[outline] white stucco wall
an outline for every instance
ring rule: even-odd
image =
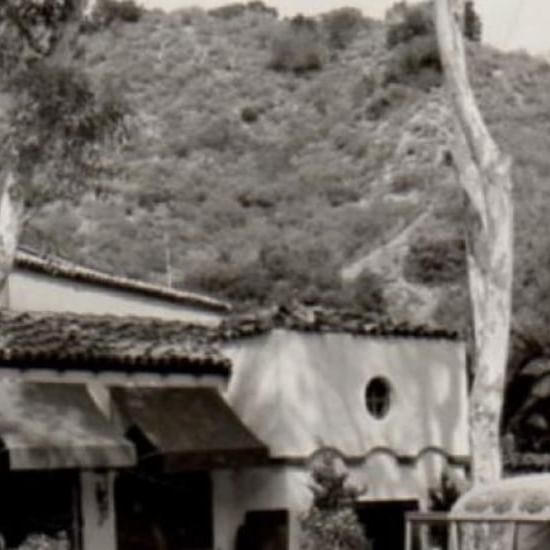
[[[226,398],[242,419],[271,450],[275,457],[307,457],[321,446],[333,446],[349,457],[363,457],[378,449],[388,450],[397,456],[414,457],[426,449],[437,448],[452,456],[463,457],[468,456],[467,417],[467,388],[464,347],[461,342],[412,338],[368,337],[337,333],[316,334],[276,330],[268,334],[229,343],[223,350],[233,360],[233,371]],[[392,387],[392,401],[388,414],[382,419],[375,418],[366,411],[364,394],[368,380],[379,376],[386,377]]]
[[[66,311],[77,313],[98,314],[131,315],[154,317],[170,320],[174,320],[211,325],[217,325],[222,318],[222,314],[199,306],[192,306],[135,292],[130,292],[96,284],[60,278],[16,268],[10,276],[8,301],[10,309],[18,311],[49,311],[53,312]]]
[[[300,517],[309,507],[312,501],[311,482],[307,468],[303,465],[282,465],[238,471],[217,471],[212,474],[213,481],[215,550],[234,550],[236,536],[239,526],[244,523],[247,511],[289,510],[289,550],[300,550]],[[420,508],[425,509],[427,505],[429,488],[437,486],[446,461],[440,454],[428,451],[420,457],[417,462],[407,465],[398,464],[395,457],[383,452],[372,453],[364,462],[348,467],[348,482],[354,486],[365,490],[360,501],[417,501]],[[461,476],[463,468],[456,466],[455,471]]]
[[[243,523],[247,511],[261,511],[287,509],[291,509],[290,490],[293,475],[291,471],[287,466],[273,467],[262,468],[249,468],[245,470],[220,470],[212,473],[213,490],[214,542],[214,550],[234,550],[238,527]],[[295,516],[290,523],[290,540],[295,540]],[[298,550],[294,545],[290,550]]]
[[[349,481],[356,486],[368,488],[361,500],[418,501],[420,507],[426,506],[429,489],[438,485],[448,457],[463,458],[468,455],[467,420],[467,387],[464,345],[460,342],[411,338],[368,337],[337,333],[321,334],[276,330],[267,334],[228,343],[223,350],[233,361],[233,372],[225,397],[250,429],[270,448],[272,456],[283,460],[283,464],[234,472],[215,472],[214,477],[215,550],[233,550],[236,534],[248,511],[287,509],[290,513],[289,550],[299,550],[299,516],[311,503],[307,466],[307,458],[321,446],[332,446],[352,460],[349,470]],[[375,419],[366,411],[364,393],[368,380],[378,376],[386,377],[392,386],[392,403],[387,416],[382,419]]]

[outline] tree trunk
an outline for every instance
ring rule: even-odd
[[[23,209],[23,203],[21,199],[21,193],[17,184],[17,180],[13,171],[8,171],[3,183],[0,196],[0,295],[3,307],[7,305],[7,282],[15,261],[15,256],[16,252],[22,225]]]
[[[435,13],[438,42],[450,100],[457,125],[457,144],[454,155],[459,173],[459,179],[468,199],[468,218],[466,222],[468,272],[474,334],[474,382],[470,400],[470,436],[472,467],[472,480],[475,485],[501,478],[502,466],[499,433],[503,402],[511,316],[511,299],[513,268],[513,215],[511,165],[509,158],[502,154],[486,127],[478,107],[468,78],[464,43],[460,27],[462,2],[458,0],[435,0]]]

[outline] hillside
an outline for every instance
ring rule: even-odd
[[[320,20],[314,30],[298,31],[256,2],[255,8],[220,10],[212,15],[196,9],[172,13],[146,12],[137,23],[117,22],[82,34],[80,60],[95,79],[108,82],[126,98],[132,109],[129,140],[121,151],[106,151],[113,172],[74,204],[52,202],[34,217],[24,236],[24,242],[107,271],[204,291],[234,300],[240,307],[290,299],[359,307],[414,321],[436,320],[460,328],[465,325],[467,311],[462,237],[463,205],[452,168],[452,126],[436,70],[415,71],[386,46],[385,24],[367,19],[356,20],[351,33],[331,33],[330,20]],[[521,54],[504,54],[470,43],[473,82],[484,113],[498,142],[515,160],[517,223],[516,325],[532,334],[544,331],[550,305],[550,242],[545,225],[550,209],[550,97],[550,66]],[[296,61],[302,70],[283,70]]]

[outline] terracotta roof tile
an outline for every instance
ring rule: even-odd
[[[246,315],[239,315],[227,318],[222,322],[217,330],[219,339],[228,340],[261,334],[277,328],[305,332],[337,332],[371,336],[459,340],[459,333],[444,328],[424,325],[414,325],[407,323],[398,323],[385,319],[377,319],[371,315],[339,310],[332,310],[327,308],[298,306],[288,307],[284,306]]]
[[[98,284],[109,287],[147,295],[161,299],[165,299],[182,304],[206,309],[222,313],[228,313],[231,309],[231,304],[202,294],[174,289],[164,286],[110,274],[76,264],[67,260],[52,256],[44,256],[27,249],[20,248],[16,255],[16,266],[56,277],[60,277],[73,280]]]
[[[71,363],[95,364],[98,370],[120,369],[132,371],[141,370],[150,371],[151,367],[166,372],[229,375],[230,363],[208,339],[204,327],[188,324],[178,321],[168,321],[151,318],[53,313],[0,311],[0,360],[5,364],[28,365],[54,361],[55,365],[66,364],[69,369]]]

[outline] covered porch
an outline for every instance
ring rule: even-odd
[[[213,387],[146,387],[124,386],[105,387],[107,402],[97,403],[86,384],[69,382],[33,382],[4,377],[0,379],[0,530],[8,548],[17,548],[32,534],[66,538],[71,549],[95,550],[136,549],[154,546],[160,549],[208,549],[213,547],[214,531],[213,512],[214,508],[211,470],[242,467],[261,464],[267,459],[267,449],[242,423]]]

